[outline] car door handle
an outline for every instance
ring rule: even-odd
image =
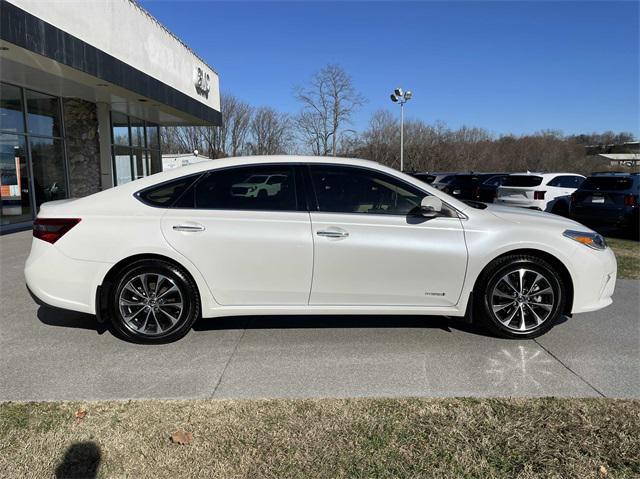
[[[191,232],[198,232],[203,231],[206,229],[203,225],[191,224],[185,224],[181,225],[174,225],[173,228],[174,231]]]
[[[349,232],[343,231],[328,230],[326,231],[319,231],[316,233],[319,237],[320,236],[331,238],[345,238],[349,236]]]

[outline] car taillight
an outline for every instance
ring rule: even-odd
[[[33,224],[33,237],[43,240],[52,244],[58,240],[72,228],[82,220],[79,218],[37,218]]]
[[[631,194],[628,194],[624,196],[624,205],[627,206],[635,206],[637,202],[635,195]]]
[[[544,200],[544,197],[546,192],[544,191],[535,191],[534,194],[534,200]]]

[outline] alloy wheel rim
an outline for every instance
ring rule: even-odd
[[[183,312],[183,296],[181,290],[172,279],[162,274],[150,273],[144,273],[132,277],[120,291],[118,301],[120,313],[127,327],[136,333],[148,336],[157,336],[165,333],[175,326]]]
[[[550,281],[544,274],[525,268],[519,268],[506,273],[496,282],[491,295],[491,307],[494,315],[502,325],[512,331],[519,333],[525,333],[535,329],[548,320],[554,310],[555,302],[555,295]]]

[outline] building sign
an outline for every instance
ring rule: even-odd
[[[207,98],[210,90],[210,75],[200,67],[196,67],[194,70],[194,83],[196,90],[198,94]]]

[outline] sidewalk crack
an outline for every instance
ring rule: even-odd
[[[228,367],[231,361],[235,355],[240,343],[242,340],[247,330],[249,321],[248,319],[244,326],[244,328],[231,353],[217,381],[213,390],[208,399],[213,399],[220,385]]]
[[[533,341],[557,361],[571,373],[574,375],[587,385],[594,391],[599,395],[604,398],[608,397],[582,376],[572,369],[564,362],[557,356],[547,348],[541,344],[538,340],[534,338]]]

